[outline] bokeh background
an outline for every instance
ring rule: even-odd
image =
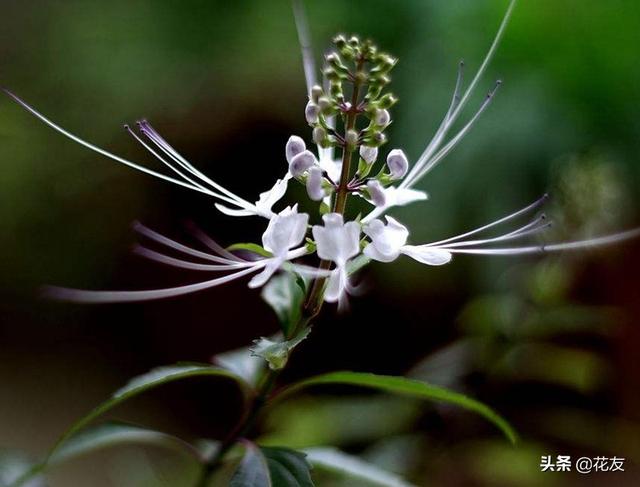
[[[493,428],[466,411],[343,390],[327,390],[287,403],[262,426],[266,440],[296,446],[333,444],[401,473],[420,486],[638,485],[640,452],[640,241],[602,251],[540,258],[461,257],[443,268],[429,268],[406,261],[373,266],[361,276],[369,289],[345,316],[327,308],[316,325],[313,337],[301,346],[284,381],[324,371],[346,369],[409,375],[463,391],[492,405],[514,424],[524,440],[513,448]],[[0,250],[0,446],[40,456],[67,426],[135,374],[179,360],[200,361],[277,331],[276,317],[244,283],[162,302],[103,306],[51,303],[38,298],[38,288],[45,283],[95,289],[130,289],[178,284],[198,277],[162,267],[130,255],[132,221],[139,220],[175,238],[189,242],[183,223],[192,220],[224,244],[259,239],[264,222],[251,219],[232,219],[216,213],[211,200],[121,167],[58,136],[6,98],[0,100]],[[3,0],[0,21],[0,81],[73,132],[128,158],[155,164],[122,130],[122,124],[146,116],[180,152],[222,184],[251,198],[284,172],[284,143],[291,133],[311,138],[304,121],[305,88],[293,19],[288,1],[21,1]],[[499,51],[469,108],[470,112],[497,78],[505,80],[497,98],[473,132],[420,186],[430,193],[430,202],[394,211],[412,230],[413,242],[442,238],[495,219],[550,191],[556,238],[586,237],[640,224],[639,116],[640,98],[640,5],[634,0],[520,0]],[[306,4],[318,59],[335,32],[360,33],[400,58],[392,87],[402,101],[394,108],[390,147],[401,147],[415,160],[446,111],[459,59],[465,58],[470,76],[487,50],[506,6],[506,1],[424,0],[314,0]],[[238,416],[237,392],[225,383],[196,380],[163,388],[116,410],[112,417],[165,430],[188,439],[223,436]],[[51,486],[189,486],[185,459],[149,448],[126,447],[93,454],[52,471]],[[540,473],[540,455],[625,456],[625,474]],[[320,485],[354,485],[329,476]]]

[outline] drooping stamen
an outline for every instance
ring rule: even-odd
[[[187,285],[163,289],[132,291],[92,291],[54,287],[46,287],[43,291],[44,296],[52,299],[64,301],[70,301],[89,304],[113,303],[137,302],[174,297],[204,290],[224,284],[256,271],[265,264],[261,263],[260,264],[225,276],[205,281]]]
[[[194,249],[179,243],[171,239],[152,230],[138,222],[134,222],[133,226],[134,230],[147,238],[180,252],[189,255],[214,262],[224,264],[230,264],[237,263],[239,260],[232,260],[224,258]]]
[[[248,262],[229,251],[219,244],[203,231],[194,223],[188,220],[185,224],[188,231],[203,244],[220,256],[231,261],[242,262]]]
[[[522,215],[535,210],[544,204],[548,198],[548,194],[544,194],[543,196],[529,205],[515,212],[490,223],[472,230],[459,235],[435,242],[428,244],[430,246],[437,246],[441,247],[447,243],[457,241],[462,239],[479,233],[516,218]]]
[[[140,245],[136,245],[133,249],[133,253],[154,261],[171,266],[185,269],[203,271],[227,271],[236,270],[247,267],[255,266],[255,262],[220,264],[204,264],[187,261],[169,256],[152,250]]]
[[[630,230],[610,235],[583,240],[556,243],[533,246],[514,247],[510,248],[484,249],[461,249],[449,248],[445,246],[437,247],[443,250],[446,250],[452,253],[482,255],[517,255],[541,253],[571,250],[589,249],[618,243],[635,238],[640,237],[640,228]]]

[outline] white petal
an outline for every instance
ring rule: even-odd
[[[302,242],[307,230],[309,216],[305,213],[297,214],[297,207],[291,208],[288,207],[276,215],[271,218],[262,238],[264,248],[277,256],[283,256],[292,248]]]
[[[248,286],[251,288],[255,288],[262,287],[272,276],[280,267],[283,263],[283,259],[270,259],[263,271],[256,275],[249,281]]]
[[[391,254],[384,254],[379,251],[374,244],[370,243],[365,247],[363,252],[365,256],[366,256],[373,260],[386,263],[394,261],[398,257],[400,253],[399,251],[395,253]]]
[[[367,182],[367,188],[371,201],[375,206],[382,207],[386,205],[387,200],[385,190],[379,181],[375,179],[372,179]]]
[[[428,199],[426,192],[412,189],[391,187],[386,189],[387,195],[387,207],[396,206],[403,206],[414,202]]]
[[[322,171],[318,166],[314,166],[309,169],[308,174],[306,185],[307,192],[310,199],[314,201],[319,201],[323,199],[326,195],[322,185],[323,178],[322,177]]]
[[[452,254],[446,250],[424,246],[419,246],[407,245],[401,248],[401,252],[417,261],[428,265],[439,266],[449,263],[452,259]]]
[[[327,286],[325,290],[324,300],[331,303],[339,301],[340,299],[346,291],[347,283],[347,275],[344,266],[340,266],[334,270],[328,280]]]
[[[298,177],[302,175],[312,167],[318,163],[317,159],[313,153],[307,150],[306,150],[293,157],[289,165],[289,171],[294,177]]]
[[[349,222],[344,224],[342,215],[335,213],[331,213],[323,216],[324,226],[317,225],[313,227],[312,232],[317,245],[317,252],[319,257],[326,260],[330,260],[341,266],[345,264],[347,260],[359,253],[359,247],[360,225],[356,222]]]
[[[378,147],[371,147],[362,145],[359,151],[360,157],[368,163],[370,164],[374,162],[377,158],[378,152]]]
[[[306,145],[303,139],[298,136],[292,135],[288,140],[285,147],[285,154],[287,162],[290,164],[293,157],[300,153],[304,152],[306,149]]]
[[[387,165],[389,169],[391,175],[393,179],[402,179],[406,174],[408,170],[408,160],[404,152],[400,149],[395,149],[390,151],[387,157]]]
[[[270,218],[272,214],[272,206],[283,197],[287,190],[288,184],[288,180],[286,179],[278,179],[270,190],[264,192],[259,195],[259,200],[255,203],[258,211],[256,214]]]

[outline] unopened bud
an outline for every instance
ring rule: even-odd
[[[311,125],[318,123],[318,119],[320,111],[319,106],[312,101],[309,101],[305,108],[305,117],[308,123]]]
[[[325,147],[327,143],[327,131],[322,127],[318,126],[313,129],[312,136],[314,143],[318,145],[318,146]]]
[[[346,38],[344,35],[340,34],[333,39],[333,43],[340,49],[346,46],[347,42]]]
[[[314,85],[311,89],[311,98],[314,103],[318,103],[319,99],[323,94],[323,90],[321,86],[319,85]]]
[[[358,132],[352,129],[348,129],[345,135],[345,140],[348,146],[353,147],[358,143]]]
[[[379,181],[374,179],[372,179],[367,182],[367,189],[371,200],[375,206],[380,207],[385,206],[386,202],[386,196],[384,192],[384,189]]]
[[[381,132],[376,132],[373,136],[373,141],[375,145],[379,147],[385,143],[387,139],[385,134]]]
[[[374,116],[374,121],[376,125],[383,127],[387,126],[390,122],[391,121],[391,117],[389,111],[385,109],[377,109]]]
[[[289,165],[289,171],[291,175],[295,177],[299,177],[305,172],[317,164],[317,160],[313,153],[307,150],[306,150],[293,157]]]
[[[403,178],[406,174],[408,170],[408,161],[406,156],[401,149],[395,149],[390,151],[387,157],[387,165],[389,169],[391,178],[395,180]]]
[[[306,187],[309,198],[314,201],[320,201],[325,197],[325,193],[322,187],[322,170],[318,166],[314,166],[309,169],[307,180],[306,183]]]
[[[363,160],[369,164],[372,164],[377,158],[378,152],[378,148],[369,146],[362,145],[359,152],[360,156]]]
[[[321,96],[318,100],[318,104],[319,108],[322,113],[326,113],[332,109],[332,101],[326,96]]]
[[[287,163],[291,163],[292,159],[297,155],[306,150],[306,145],[303,139],[298,136],[292,135],[288,140],[285,147],[285,152]]]
[[[383,109],[387,109],[392,107],[398,100],[396,96],[390,93],[388,93],[378,100],[378,104],[379,108]]]

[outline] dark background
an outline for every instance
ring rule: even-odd
[[[265,425],[265,434],[295,446],[333,443],[407,475],[419,485],[632,485],[640,478],[635,463],[640,457],[640,366],[636,356],[640,343],[640,241],[603,251],[541,258],[460,257],[444,268],[430,268],[405,260],[364,270],[367,294],[353,299],[350,313],[340,316],[329,305],[317,322],[312,338],[301,346],[284,381],[338,368],[411,375],[460,390],[489,403],[512,422],[524,439],[515,449],[472,413],[350,394],[295,401]],[[56,135],[7,99],[0,100],[1,221],[0,244],[0,445],[40,455],[69,424],[133,376],[154,366],[183,360],[199,361],[277,331],[277,321],[259,295],[241,282],[190,296],[142,304],[97,306],[51,303],[37,297],[42,283],[96,289],[129,289],[171,286],[197,279],[198,274],[172,270],[131,256],[131,221],[138,220],[181,241],[191,242],[183,223],[191,219],[223,244],[259,240],[265,221],[228,218],[216,212],[211,199],[127,170]],[[72,132],[133,160],[155,164],[120,126],[146,116],[178,150],[217,181],[251,200],[285,172],[284,143],[292,133],[311,139],[302,113],[306,98],[295,27],[288,2],[154,1],[3,1],[0,23],[0,81]],[[469,115],[498,77],[505,82],[494,103],[459,148],[420,184],[431,200],[393,212],[412,229],[413,243],[443,238],[498,218],[550,190],[556,238],[583,238],[640,224],[638,148],[640,6],[633,0],[521,0],[496,57],[469,108]],[[392,85],[401,102],[394,108],[389,148],[400,147],[415,161],[446,110],[459,58],[466,59],[469,79],[488,48],[506,6],[505,1],[326,1],[306,2],[318,58],[335,32],[360,33],[400,58]],[[193,381],[166,387],[117,410],[114,417],[167,430],[187,438],[222,436],[237,418],[237,392],[222,382]],[[174,485],[175,460],[152,451],[127,448],[91,456],[54,471],[51,485]],[[626,474],[540,474],[540,455],[626,456]]]

